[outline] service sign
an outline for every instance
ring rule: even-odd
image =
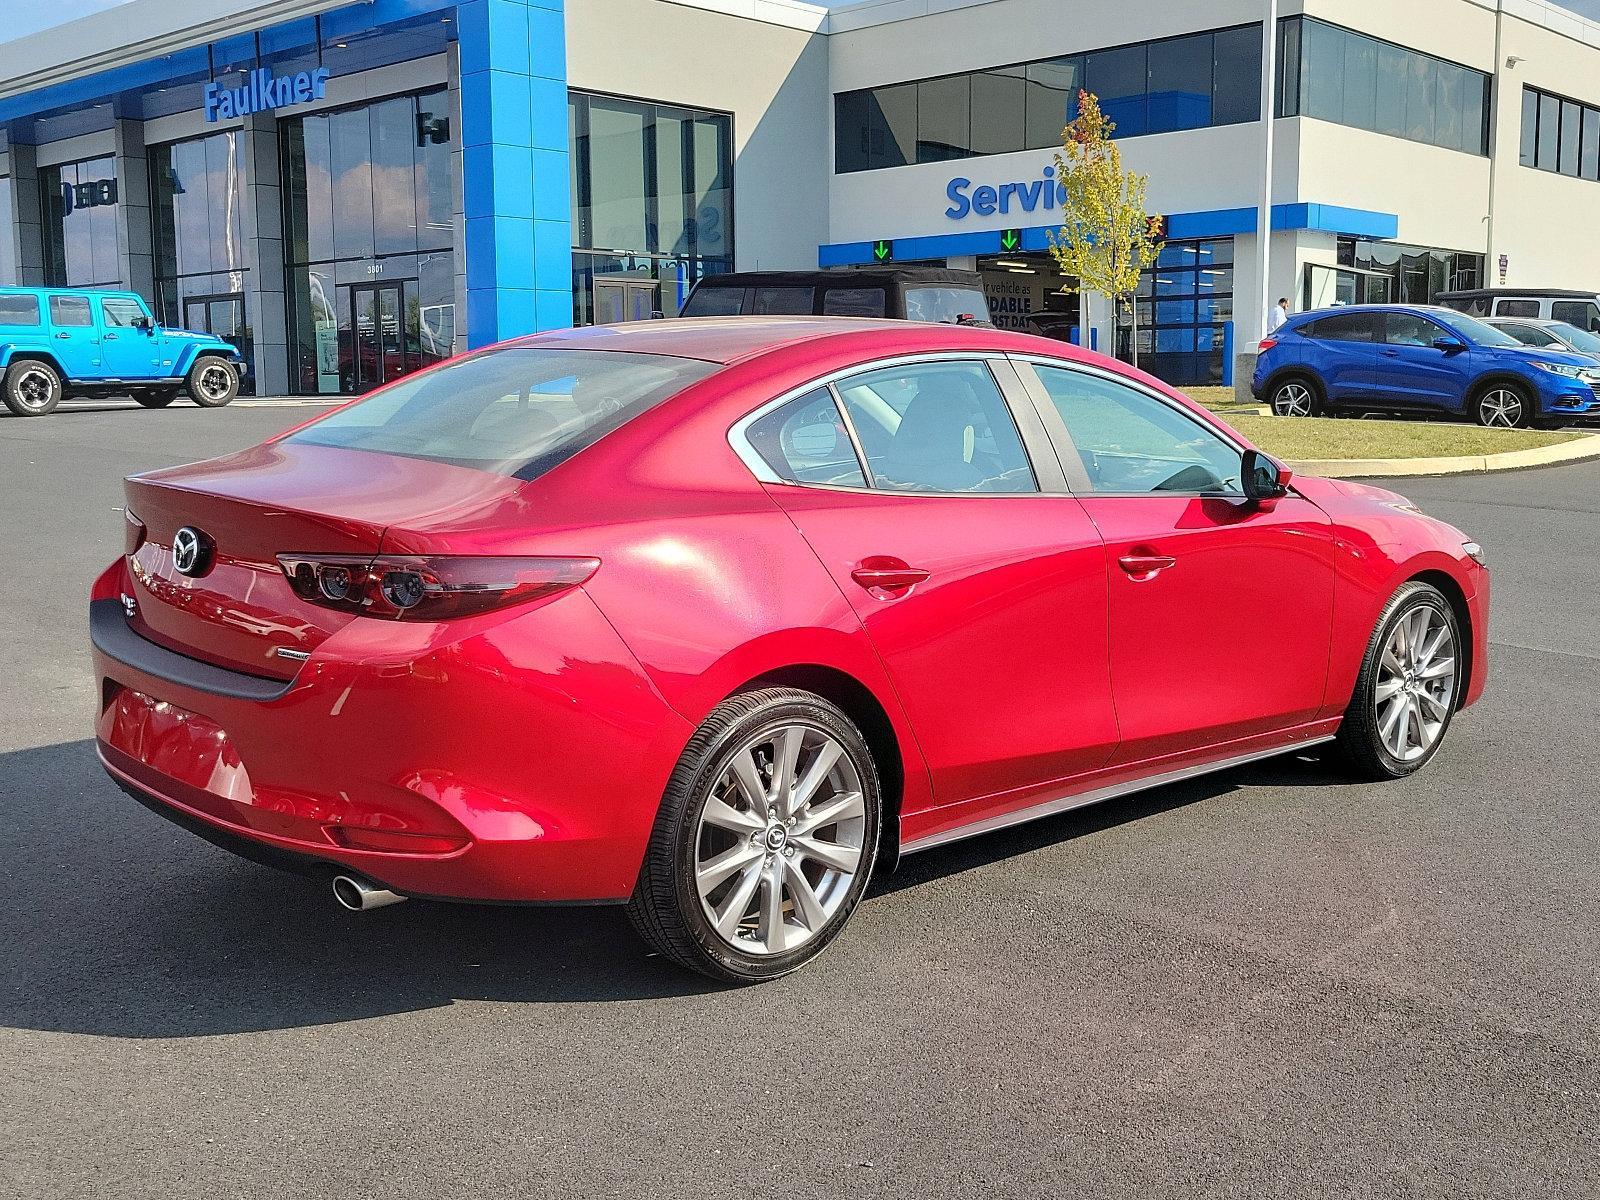
[[[248,72],[243,87],[229,88],[215,82],[208,84],[204,93],[205,119],[210,122],[235,118],[323,98],[330,72],[327,68],[299,72],[291,76],[275,77],[270,68],[258,68]]]

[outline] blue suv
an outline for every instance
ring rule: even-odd
[[[211,334],[160,328],[141,297],[132,292],[49,288],[0,288],[0,399],[17,416],[39,416],[53,411],[64,397],[129,394],[142,406],[161,409],[184,393],[202,407],[221,407],[236,397],[245,363],[234,346]]]
[[[1338,410],[1446,413],[1467,417],[1489,427],[1551,425],[1600,416],[1600,360],[1576,353],[1531,348],[1481,321],[1442,307],[1362,305],[1297,314],[1262,342],[1251,387],[1256,398],[1269,403],[1277,415],[1306,416]]]

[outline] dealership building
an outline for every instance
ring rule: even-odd
[[[1263,88],[1265,0],[873,0],[829,8],[782,0],[137,0],[0,47],[0,283],[131,288],[147,296],[161,321],[220,332],[249,356],[259,392],[358,392],[456,351],[533,330],[675,313],[693,280],[710,271],[927,264],[981,270],[996,323],[1081,339],[1125,354],[1136,336],[1142,363],[1177,383],[1223,382],[1262,330],[1264,294],[1303,307],[1368,300],[1426,301],[1446,289],[1496,284],[1600,290],[1600,27],[1541,0],[1282,0],[1271,42],[1275,78]],[[1165,218],[1167,241],[1139,291],[1137,323],[1064,292],[1046,245],[1060,218],[1052,152],[1083,88],[1096,94],[1115,123],[1126,164],[1149,175],[1148,207]],[[1266,94],[1273,116],[1271,196],[1263,196]],[[1261,207],[1270,208],[1267,287],[1260,277]]]

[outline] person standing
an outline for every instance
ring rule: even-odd
[[[1289,318],[1289,302],[1287,298],[1280,298],[1269,313],[1267,327],[1269,335],[1276,332]]]

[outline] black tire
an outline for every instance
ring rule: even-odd
[[[734,695],[712,712],[690,740],[669,780],[635,888],[626,908],[632,925],[650,946],[680,965],[720,981],[744,984],[776,978],[799,968],[827,947],[850,917],[868,883],[876,858],[881,817],[881,796],[877,766],[858,728],[843,712],[817,695],[790,688],[770,688]],[[764,731],[798,724],[831,738],[844,752],[859,779],[864,812],[859,863],[831,916],[796,948],[787,952],[751,953],[738,949],[718,933],[703,910],[695,878],[695,866],[700,849],[701,814],[737,753],[745,752]]]
[[[213,355],[201,355],[192,366],[185,381],[184,389],[192,400],[201,407],[214,408],[225,406],[237,396],[240,382],[238,371],[234,364],[222,357]]]
[[[168,388],[162,389],[136,389],[131,392],[133,399],[143,407],[151,409],[158,409],[167,407],[175,401],[179,394],[179,390]]]
[[[47,362],[37,359],[19,359],[11,363],[5,371],[3,382],[3,402],[14,415],[25,417],[46,415],[58,407],[65,395],[64,383],[58,371]]]
[[[1324,407],[1319,387],[1313,378],[1302,375],[1290,375],[1274,381],[1270,394],[1270,406],[1274,416],[1321,416]]]
[[[1339,729],[1337,745],[1339,755],[1355,776],[1372,780],[1391,780],[1405,777],[1423,768],[1443,743],[1466,681],[1463,671],[1466,650],[1456,614],[1446,598],[1433,586],[1415,580],[1402,586],[1385,606],[1367,646],[1352,699]],[[1424,606],[1439,614],[1454,640],[1454,673],[1442,723],[1430,746],[1416,758],[1402,759],[1393,754],[1381,735],[1376,693],[1384,651],[1399,622]]]
[[[1476,395],[1471,406],[1471,414],[1476,423],[1487,428],[1523,428],[1528,426],[1535,414],[1535,403],[1526,387],[1516,383],[1497,381],[1484,386]],[[1517,405],[1514,417],[1510,413],[1508,400],[1501,397],[1511,397]]]

